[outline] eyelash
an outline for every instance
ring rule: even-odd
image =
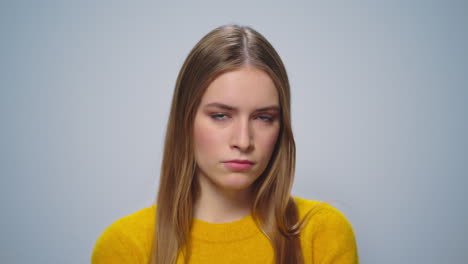
[[[265,116],[263,115],[256,116],[262,119],[259,120],[269,123],[270,123],[274,121],[274,117]],[[223,114],[219,113],[220,114],[214,114],[210,117],[216,121],[223,121],[226,119],[224,118],[219,118],[217,117],[224,116],[228,116],[227,114]]]

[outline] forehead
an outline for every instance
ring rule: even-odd
[[[239,69],[234,70],[223,73],[213,80],[208,87],[203,96],[201,104],[208,104],[214,102],[219,102],[243,108],[257,107],[267,105],[278,105],[278,94],[274,83],[268,74],[262,70],[250,67],[244,67]]]

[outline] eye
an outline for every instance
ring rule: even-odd
[[[274,118],[269,116],[265,116],[264,115],[256,117],[258,118],[262,121],[264,121],[270,123],[274,121]]]
[[[211,115],[211,118],[215,120],[224,120],[228,117],[227,116],[226,114],[218,113],[219,114],[215,114]]]

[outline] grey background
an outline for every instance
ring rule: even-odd
[[[334,205],[346,215],[355,229],[361,263],[466,263],[468,255],[467,171],[467,39],[468,5],[466,1],[330,1],[290,2],[207,1],[169,4],[149,1],[2,1],[0,5],[1,48],[0,52],[1,182],[0,263],[88,263],[96,239],[106,227],[119,218],[152,204],[157,188],[164,132],[177,73],[189,51],[202,36],[219,25],[233,23],[252,26],[268,38],[284,60],[292,84],[293,122],[297,145],[297,172],[293,195],[316,200],[336,200]]]

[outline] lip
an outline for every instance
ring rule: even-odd
[[[232,163],[247,164],[252,164],[252,165],[255,163],[249,160],[229,160],[231,161],[227,161],[225,162]]]
[[[246,170],[250,168],[254,165],[254,162],[247,160],[229,160],[231,161],[224,162],[225,167],[232,170]]]

